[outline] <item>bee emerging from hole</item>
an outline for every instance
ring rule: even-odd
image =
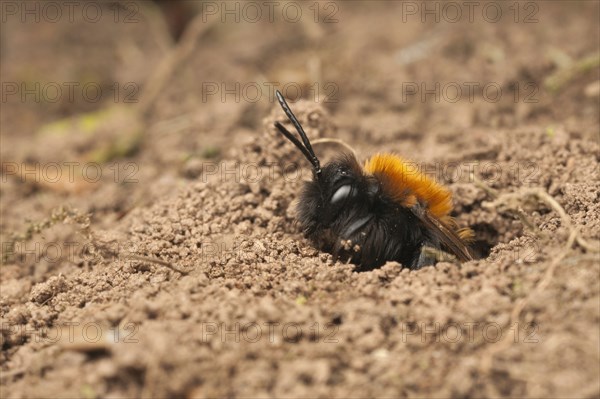
[[[302,127],[279,91],[276,92],[278,101],[300,136],[302,142],[277,121],[274,126],[300,150],[312,165],[313,179],[306,183],[300,196],[297,210],[299,223],[306,237],[319,249],[332,254],[338,259],[349,261],[358,266],[359,270],[370,270],[381,266],[388,261],[396,261],[414,270],[436,262],[435,250],[446,251],[462,262],[473,259],[467,244],[472,237],[471,229],[458,229],[455,222],[449,215],[452,208],[452,199],[450,191],[425,175],[395,154],[379,154],[368,159],[362,167],[353,154],[344,154],[322,167]]]

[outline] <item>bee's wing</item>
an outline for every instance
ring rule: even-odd
[[[434,238],[438,240],[448,251],[450,253],[455,256],[461,261],[468,261],[473,259],[468,247],[454,229],[432,215],[425,209],[418,206],[413,207],[413,212],[423,224]]]

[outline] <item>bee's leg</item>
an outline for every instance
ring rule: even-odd
[[[435,265],[436,259],[435,255],[428,251],[423,250],[429,244],[425,242],[421,247],[418,252],[418,256],[416,256],[411,267],[412,270],[417,270],[422,268],[422,267]]]

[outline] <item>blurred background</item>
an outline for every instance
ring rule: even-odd
[[[337,130],[329,133],[343,139],[367,154],[382,149],[417,151],[424,162],[432,159],[427,150],[433,145],[442,150],[472,146],[503,129],[534,125],[552,129],[558,124],[588,138],[598,134],[598,2],[476,2],[472,4],[398,1],[385,2],[283,1],[265,5],[259,2],[184,1],[152,2],[24,2],[2,1],[1,69],[2,75],[1,160],[19,164],[17,172],[4,164],[3,196],[2,213],[30,214],[61,202],[66,192],[81,209],[90,209],[100,220],[111,220],[134,206],[154,198],[150,191],[168,191],[198,175],[197,160],[227,157],[230,146],[241,146],[263,132],[262,119],[273,109],[274,89],[282,90],[288,98],[321,103],[332,114]],[[108,186],[58,178],[58,184],[45,185],[46,178],[34,178],[48,162],[60,162],[62,178],[74,167],[63,163],[76,161],[78,169],[93,161],[103,169],[116,167],[124,169],[131,160],[137,169],[103,171]],[[19,200],[33,190],[41,190],[45,200],[32,206]],[[127,186],[127,172],[144,184],[132,184],[117,191],[114,182]],[[31,164],[32,177],[23,176],[23,164]]]
[[[478,363],[487,353],[489,341],[426,344],[418,340],[407,345],[398,325],[406,320],[510,325],[512,306],[542,279],[562,244],[558,217],[540,205],[530,215],[549,234],[539,242],[513,214],[483,207],[498,191],[513,192],[525,186],[540,187],[559,200],[585,236],[598,237],[598,137],[600,86],[600,3],[596,1],[155,1],[0,1],[1,144],[0,231],[2,254],[0,310],[3,383],[16,396],[156,396],[294,396],[441,396],[598,396],[598,302],[597,261],[579,251],[522,320],[541,323],[541,347],[518,341],[490,374],[480,373]],[[479,260],[462,268],[454,265],[408,274],[393,266],[373,273],[352,273],[350,266],[330,263],[302,240],[288,211],[300,184],[276,179],[257,185],[205,181],[207,164],[296,160],[293,147],[274,134],[272,120],[285,118],[273,94],[281,89],[312,136],[341,138],[362,156],[390,150],[426,166],[454,191],[458,224],[474,228]],[[200,342],[197,329],[202,321],[298,321],[307,329],[315,320],[339,326],[339,346],[318,345],[309,339],[287,345]],[[112,328],[132,320],[140,327],[140,345],[124,345],[106,357],[83,345],[61,354],[55,346],[12,337],[3,326],[37,329],[72,321],[94,320]],[[64,253],[36,259],[35,245],[91,240],[90,225],[96,241],[112,241],[195,270],[185,278],[161,265],[118,260],[118,250],[91,261]],[[199,241],[213,238],[215,231],[223,236],[244,236],[261,245],[243,253],[248,258],[207,262]],[[476,173],[492,190],[476,186],[468,174],[443,173],[448,164],[495,166]],[[282,267],[280,258],[301,267]]]

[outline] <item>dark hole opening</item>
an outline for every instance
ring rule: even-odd
[[[498,232],[490,223],[478,223],[469,227],[473,230],[476,239],[471,245],[472,252],[475,259],[482,259],[488,257],[492,248],[498,244]]]

